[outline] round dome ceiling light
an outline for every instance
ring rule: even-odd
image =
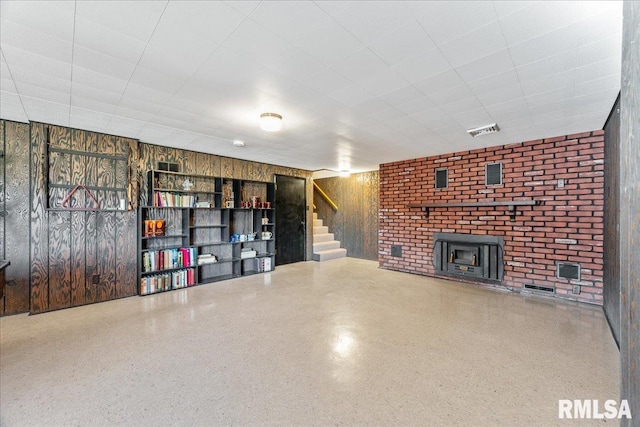
[[[233,146],[238,147],[244,147],[245,145],[245,143],[243,141],[239,140],[234,140],[233,142]]]
[[[278,131],[282,129],[282,116],[278,114],[274,113],[267,113],[260,114],[260,126],[263,130],[267,131],[272,132]]]

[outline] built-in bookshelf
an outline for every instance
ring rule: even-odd
[[[220,178],[156,170],[149,172],[149,202],[153,205],[139,207],[138,271],[140,295],[144,295],[272,271],[275,266],[275,187],[273,183]]]

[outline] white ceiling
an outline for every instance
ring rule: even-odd
[[[431,2],[405,1],[1,1],[1,88],[0,117],[10,120],[42,122],[137,138],[145,142],[312,170],[326,169],[375,170],[379,163],[517,142],[602,128],[620,89],[622,2],[576,2],[472,1]],[[259,130],[259,114],[274,111],[284,116],[283,130],[275,134]],[[464,130],[497,122],[502,132],[472,139]],[[232,147],[233,139],[243,139],[247,147]]]

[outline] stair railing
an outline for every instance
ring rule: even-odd
[[[314,189],[318,191],[318,192],[332,208],[336,211],[338,211],[338,207],[334,201],[320,188],[316,182],[313,182]]]

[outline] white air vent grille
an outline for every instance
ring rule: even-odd
[[[493,124],[468,130],[467,131],[472,137],[481,136],[487,134],[495,133],[499,132],[500,128],[499,127],[496,123]]]

